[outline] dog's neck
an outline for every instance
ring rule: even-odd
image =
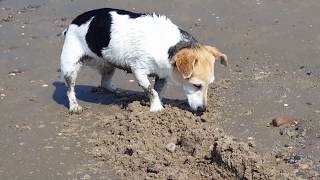
[[[199,45],[197,40],[191,35],[187,32],[179,28],[181,36],[181,40],[175,45],[169,48],[168,52],[169,56],[169,60],[171,61],[174,56],[181,50],[185,48],[194,48],[198,46]]]

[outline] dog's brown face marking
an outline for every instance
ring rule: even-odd
[[[207,104],[207,92],[209,84],[214,81],[214,65],[216,60],[220,60],[223,65],[227,66],[227,56],[219,51],[215,48],[210,46],[205,46],[199,45],[198,47],[190,49],[183,49],[176,54],[173,58],[173,62],[174,62],[176,66],[176,70],[174,70],[175,76],[179,73],[182,78],[175,78],[176,80],[181,82],[188,98],[189,104],[194,111],[200,109],[204,110]]]

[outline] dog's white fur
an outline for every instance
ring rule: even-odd
[[[81,67],[79,60],[82,56],[87,55],[93,58],[91,65],[98,67],[106,66],[107,71],[111,64],[121,67],[130,67],[135,78],[139,85],[148,90],[151,84],[148,79],[148,75],[155,74],[160,78],[168,78],[172,70],[172,66],[168,57],[168,49],[183,38],[180,33],[179,28],[175,25],[166,17],[153,14],[134,19],[129,18],[127,15],[120,15],[115,12],[111,12],[112,19],[111,34],[111,40],[107,49],[102,50],[103,58],[99,57],[89,49],[85,37],[92,19],[80,26],[72,24],[69,26],[65,36],[65,40],[61,56],[61,72],[64,77],[67,74],[75,81],[78,72]],[[70,112],[78,112],[82,110],[75,97],[74,86],[71,86],[68,92],[69,104]],[[151,105],[150,111],[159,111],[163,109],[159,94],[152,88],[150,97]],[[111,77],[106,77],[102,85],[113,92],[114,88],[111,82]],[[112,71],[109,76],[113,75]],[[73,85],[75,82],[71,82]]]

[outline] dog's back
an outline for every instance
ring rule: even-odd
[[[151,14],[135,13],[123,10],[105,8],[103,9],[93,10],[80,15],[72,21],[66,34],[66,40],[68,45],[68,39],[78,40],[78,42],[73,42],[71,46],[81,46],[83,56],[86,55],[96,59],[106,61],[118,67],[133,68],[137,66],[146,66],[151,63],[154,71],[158,69],[169,68],[170,65],[168,59],[168,49],[176,44],[181,38],[181,34],[179,28],[175,25],[166,17],[155,14]],[[149,72],[152,73],[159,73],[157,72]]]

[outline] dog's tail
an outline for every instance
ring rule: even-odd
[[[59,80],[57,81],[64,83],[65,82],[63,73],[60,67],[59,69],[58,67],[57,71],[59,74],[59,78],[58,76]],[[68,31],[68,28],[64,29],[61,33],[63,35],[64,39]]]
[[[64,83],[65,81],[63,72],[62,72],[61,68],[58,68],[57,71],[59,74],[59,81]],[[65,39],[66,36],[69,28],[68,27],[64,29],[61,33],[61,36],[62,34]]]

